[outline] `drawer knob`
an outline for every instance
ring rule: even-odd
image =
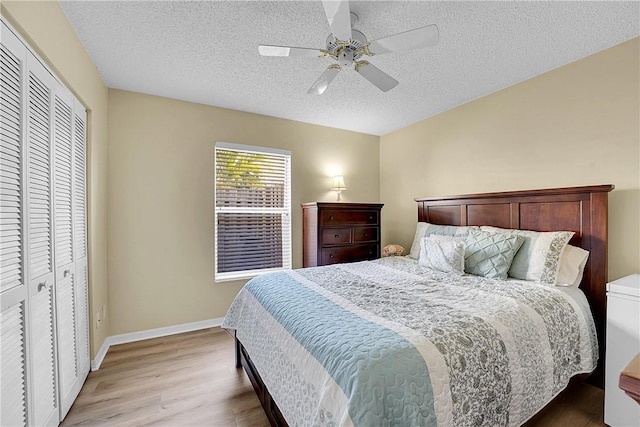
[[[364,237],[368,237],[368,233],[364,233]]]
[[[329,256],[330,258],[334,258],[334,254],[330,254]]]
[[[369,216],[369,220],[373,220],[373,216]]]
[[[333,221],[334,220],[334,216],[332,214],[330,217],[329,215],[329,220]]]

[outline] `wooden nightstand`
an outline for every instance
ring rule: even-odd
[[[375,259],[380,257],[380,217],[383,204],[326,202],[311,202],[302,204],[303,212],[303,266],[307,267]]]

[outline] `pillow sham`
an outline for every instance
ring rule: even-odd
[[[560,265],[556,283],[561,284],[578,287],[581,283],[585,267],[589,256],[589,252],[579,247],[571,245],[567,245],[562,253],[560,260]]]
[[[465,226],[439,225],[433,224],[425,222],[417,222],[416,230],[410,251],[409,256],[414,259],[418,260],[420,253],[420,242],[422,238],[433,235],[444,235],[464,238],[467,234],[469,229],[480,229],[476,226],[471,227]]]
[[[461,241],[457,241],[452,238],[445,238],[446,236],[435,236],[422,238],[420,242],[421,248],[418,263],[419,265],[443,272],[455,273],[460,275],[464,275],[465,251],[465,244]]]
[[[547,284],[556,284],[560,265],[559,259],[562,253],[569,241],[575,233],[569,231],[547,232],[541,232],[526,230],[503,229],[495,227],[485,226],[480,228],[485,231],[502,233],[510,235],[516,234],[525,238],[524,243],[514,258],[508,273],[510,277]]]
[[[466,239],[465,258],[465,272],[476,275],[503,280],[507,278],[507,273],[516,254],[524,242],[524,237],[515,234],[495,233],[473,229],[468,232]]]

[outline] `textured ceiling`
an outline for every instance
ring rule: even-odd
[[[332,61],[328,58],[290,57],[261,57],[256,47],[261,44],[324,48],[329,28],[321,1],[202,1],[198,2],[154,1],[62,1],[62,7],[108,87],[184,100],[377,135],[382,135],[638,36],[640,32],[640,2],[527,2],[351,1],[351,10],[360,17],[356,27],[372,40],[434,23],[440,29],[440,43],[436,46],[406,53],[387,54],[370,58],[370,62],[397,79],[401,83],[389,92],[382,92],[351,69],[343,70],[323,95],[307,95],[307,90]]]

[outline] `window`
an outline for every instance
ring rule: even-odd
[[[291,156],[289,151],[217,142],[215,148],[215,280],[220,281],[251,277],[264,272],[291,269],[291,223],[290,180]]]

